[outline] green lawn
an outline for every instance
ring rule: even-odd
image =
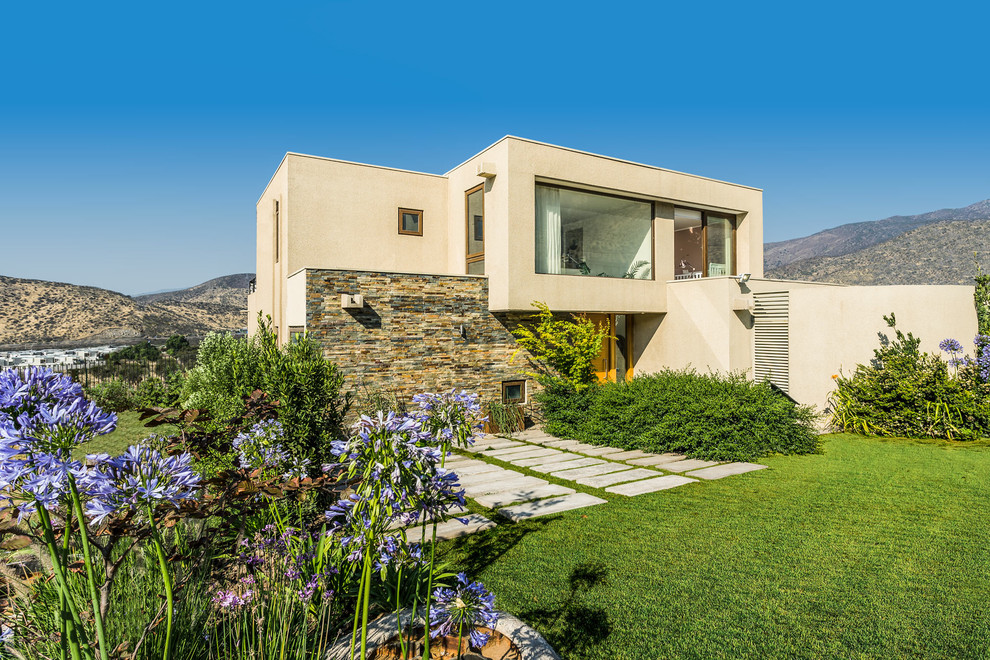
[[[175,430],[170,426],[161,426],[153,428],[144,427],[144,422],[139,420],[140,413],[133,411],[124,411],[117,414],[118,418],[117,428],[113,432],[96,438],[80,446],[74,453],[78,456],[95,453],[105,453],[116,456],[129,446],[136,443],[152,434],[163,435],[168,435]]]
[[[666,658],[990,658],[990,515],[990,447],[986,441],[970,445],[836,435],[827,437],[822,455],[767,458],[770,469],[632,498],[607,494],[608,504],[517,524],[500,522],[496,529],[443,545],[445,559],[494,590],[499,608],[516,614],[542,632],[565,658],[639,659]]]

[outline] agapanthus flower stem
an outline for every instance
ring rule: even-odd
[[[42,524],[43,536],[53,564],[53,569],[60,591],[64,594],[66,606],[71,619],[71,624],[77,634],[69,636],[70,650],[74,653],[84,654],[86,659],[90,660],[92,656],[78,612],[73,601],[64,569],[64,560],[56,545],[51,521],[48,511],[43,505],[38,505],[37,511]],[[67,528],[64,533],[68,534]]]
[[[75,479],[70,473],[68,477],[68,482],[72,507],[79,524],[80,539],[83,552],[88,586],[93,609],[93,617],[97,635],[99,651],[101,660],[108,660],[109,657],[103,619],[100,607],[100,600],[96,580],[82,505]],[[70,528],[67,524],[66,534]]]
[[[432,528],[432,539],[430,553],[428,584],[426,597],[425,610],[427,614],[427,620],[429,617],[433,587],[433,580],[435,561],[435,556],[437,529],[437,523],[434,522]],[[428,629],[428,621],[427,624],[427,631],[424,637],[424,660],[429,660],[430,650],[430,637]]]
[[[370,598],[372,571],[372,554],[370,551],[365,553],[365,570],[366,576],[365,581],[363,602],[361,605],[362,610],[361,655],[362,660],[367,657],[367,638],[369,614]]]
[[[169,660],[171,648],[170,649],[173,618],[173,609],[174,600],[171,580],[168,568],[162,539],[154,518],[152,507],[148,503],[147,508],[152,541],[155,548],[163,581],[166,598],[166,622],[165,643],[163,653],[163,660]]]
[[[68,654],[68,641],[69,627],[71,623],[68,613],[66,602],[66,595],[60,588],[59,592],[60,616],[60,655],[62,660],[67,660]],[[62,548],[62,552],[60,558],[60,562],[63,566],[68,555],[70,536],[67,530],[71,528],[71,513],[66,519],[66,531],[63,535]],[[77,653],[73,653],[73,660],[75,660]]]

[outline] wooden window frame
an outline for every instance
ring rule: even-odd
[[[708,256],[708,240],[707,235],[709,215],[728,220],[731,227],[731,231],[732,251],[728,276],[737,276],[737,234],[738,216],[731,213],[715,212],[710,212],[703,209],[680,205],[675,204],[673,208],[678,209],[700,212],[702,221],[702,233],[701,237],[702,245],[703,278],[709,277],[708,272],[709,267]]]
[[[527,393],[526,380],[501,381],[501,398],[503,404],[510,404],[525,405],[527,401]],[[510,400],[507,396],[507,388],[516,385],[520,386],[522,394],[522,398],[518,400]]]
[[[398,208],[398,232],[400,235],[423,236],[423,210],[404,208]],[[403,229],[403,214],[409,214],[418,216],[418,231],[409,231]]]
[[[466,191],[464,195],[465,203],[465,226],[466,272],[470,270],[470,264],[485,260],[485,250],[475,253],[469,252],[470,248],[472,224],[473,219],[470,215],[470,211],[468,198],[472,194],[479,191],[481,192],[481,204],[482,226],[483,237],[482,242],[483,244],[487,235],[487,231],[485,213],[484,182]]]

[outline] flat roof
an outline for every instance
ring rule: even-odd
[[[510,135],[506,135],[460,163],[446,172],[445,177],[454,170],[482,154],[505,140],[512,139],[537,145],[562,150],[612,161],[690,177],[762,192],[762,189],[750,186],[683,172],[628,160],[581,150]]]
[[[506,135],[463,161],[443,174],[428,173],[419,171],[371,164],[295,152],[286,152],[273,173],[258,199],[258,202],[264,195],[264,190],[267,190],[278,171],[288,157],[293,156],[327,161],[345,164],[411,174],[441,178],[448,178],[450,173],[506,140],[516,140],[532,144],[611,161],[699,179],[761,192],[761,188],[754,187],[651,165],[614,157],[529,139],[511,135]]]

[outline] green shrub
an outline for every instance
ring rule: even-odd
[[[534,358],[531,362],[538,372],[531,374],[545,386],[561,381],[576,390],[581,390],[595,383],[597,379],[593,364],[601,352],[602,343],[608,335],[607,331],[600,328],[587,318],[575,316],[570,320],[558,319],[545,303],[533,302],[539,313],[533,317],[534,323],[530,325],[521,325],[512,331],[519,345],[530,352]]]
[[[343,435],[344,419],[350,406],[350,393],[343,393],[343,376],[337,366],[325,358],[318,344],[306,336],[298,337],[284,346],[278,346],[277,338],[266,323],[259,323],[259,330],[255,337],[261,363],[261,388],[278,402],[278,418],[284,427],[285,435],[284,445],[294,456],[310,458],[314,464],[330,461],[330,444]]]
[[[969,439],[990,436],[990,388],[978,378],[976,366],[968,366],[951,373],[948,365],[938,356],[920,351],[920,339],[897,329],[895,316],[883,317],[894,332],[894,341],[882,334],[880,348],[874,350],[874,358],[869,365],[859,365],[850,377],[836,377],[836,389],[830,397],[831,421],[835,429],[870,435],[926,438]]]
[[[627,383],[605,383],[580,392],[561,387],[549,387],[537,394],[545,420],[544,429],[551,433],[597,444],[654,452],[679,452],[694,458],[725,461],[745,461],[776,453],[787,454],[811,453],[817,451],[820,442],[815,428],[816,415],[810,407],[799,406],[766,384],[750,382],[742,375],[697,374],[693,371],[666,370],[656,374],[637,376]]]
[[[278,417],[285,430],[284,446],[298,458],[309,458],[315,464],[328,459],[330,443],[342,435],[343,420],[350,405],[350,395],[342,392],[343,376],[335,365],[324,358],[318,344],[303,336],[281,347],[269,323],[261,319],[258,332],[252,339],[236,338],[228,334],[210,333],[199,346],[197,366],[188,373],[181,393],[181,407],[206,409],[213,419],[212,424],[217,429],[244,412],[244,398],[255,390],[264,390],[278,405]]]
[[[208,410],[217,425],[240,414],[244,409],[243,398],[262,386],[260,351],[255,343],[226,333],[209,333],[200,344],[196,366],[190,370],[182,388],[180,403],[183,408]]]
[[[118,378],[114,378],[86,388],[86,396],[103,409],[115,412],[120,412],[134,407],[135,401],[134,391],[128,383]]]
[[[493,433],[509,437],[523,428],[525,417],[522,407],[515,403],[505,403],[499,398],[493,398],[485,403],[484,408],[486,412],[488,429]]]

